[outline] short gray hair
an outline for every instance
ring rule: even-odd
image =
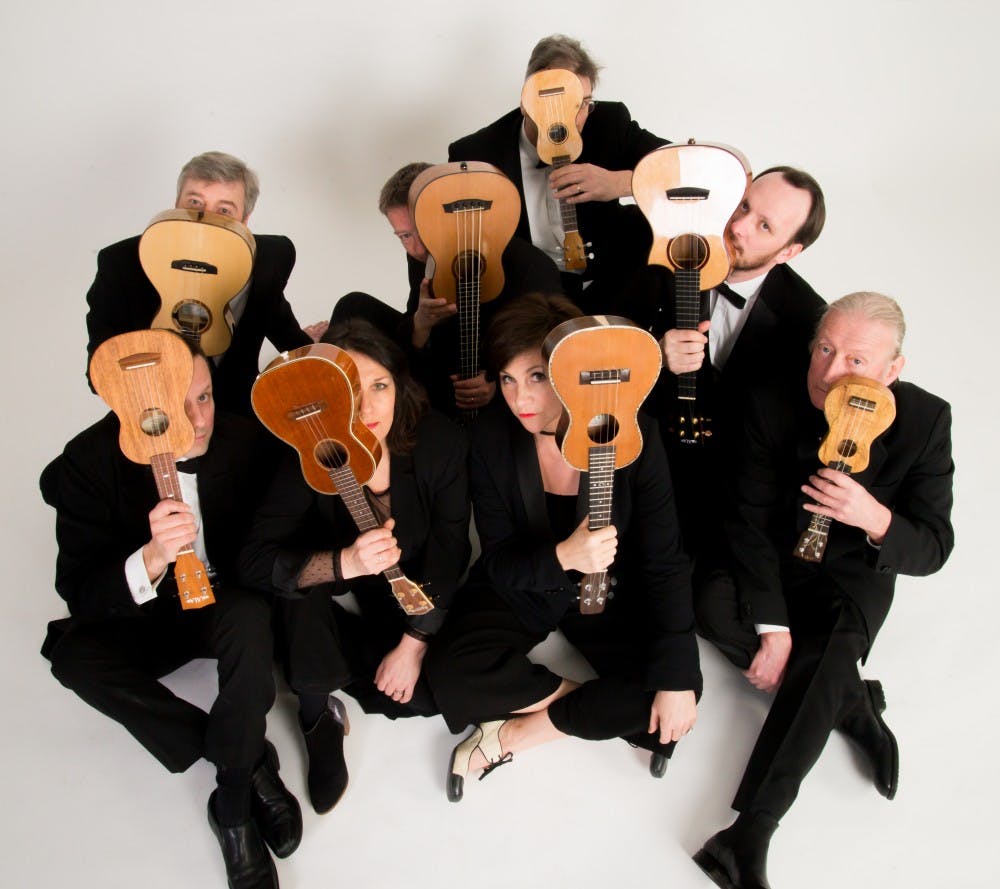
[[[846,314],[859,315],[870,321],[886,324],[895,330],[895,357],[900,356],[906,331],[906,325],[903,313],[898,303],[890,297],[876,292],[862,291],[848,294],[828,305],[822,314],[817,331],[821,328],[823,323],[829,314],[836,311]]]
[[[595,88],[597,84],[598,74],[601,69],[582,46],[581,42],[562,34],[553,34],[540,40],[533,49],[528,62],[525,76],[528,77],[539,71],[552,68],[565,68],[582,77],[587,77]]]
[[[177,199],[179,200],[186,180],[193,179],[215,182],[241,182],[244,188],[244,216],[249,216],[255,206],[259,193],[259,181],[256,173],[241,160],[231,155],[217,151],[210,151],[196,156],[186,163],[180,173],[177,183]]]

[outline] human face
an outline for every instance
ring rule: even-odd
[[[582,87],[583,97],[581,104],[575,115],[575,125],[578,132],[582,133],[585,124],[594,106],[592,81],[589,77],[577,75]],[[524,121],[525,133],[532,144],[537,146],[538,133],[537,124],[525,114]]]
[[[502,394],[509,407],[527,431],[537,435],[543,432],[554,433],[564,408],[550,385],[547,367],[539,350],[529,350],[520,354],[499,372],[499,382]]]
[[[428,253],[417,232],[407,206],[390,207],[385,215],[391,226],[394,233],[399,239],[407,254],[419,262],[426,262]]]
[[[184,181],[175,206],[179,209],[189,209],[216,213],[233,218],[243,223],[247,223],[248,215],[245,211],[245,195],[243,183],[236,181],[230,182],[205,180],[189,178]]]
[[[208,448],[214,426],[214,415],[215,409],[211,374],[206,360],[200,356],[194,356],[194,374],[184,402],[185,412],[194,429],[195,436],[193,446],[184,456],[188,458],[203,456]]]
[[[364,354],[348,349],[347,353],[354,362],[359,372],[361,388],[361,396],[358,413],[360,419],[374,435],[384,450],[386,439],[393,423],[396,392],[395,382],[390,371],[382,365]]]
[[[790,185],[781,173],[771,173],[752,181],[744,200],[727,226],[734,252],[733,270],[728,279],[734,283],[762,275],[778,264],[786,262],[802,251],[802,245],[790,242],[809,214],[811,207],[811,197],[808,191]]]
[[[904,356],[896,354],[896,332],[892,326],[883,322],[870,320],[861,315],[833,310],[826,314],[814,342],[807,378],[809,397],[814,407],[822,409],[829,389],[838,380],[849,375],[865,377],[887,386],[897,379],[905,362]]]

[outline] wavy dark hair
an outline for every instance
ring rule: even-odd
[[[360,353],[386,368],[391,374],[396,390],[392,425],[385,441],[391,454],[404,455],[412,451],[416,443],[416,426],[429,409],[429,402],[423,387],[411,376],[405,354],[397,344],[369,322],[358,317],[331,325],[320,340],[343,349]]]
[[[580,309],[562,294],[533,292],[518,297],[497,312],[489,326],[485,340],[484,359],[487,378],[495,381],[504,367],[525,351],[536,349],[541,350],[543,342],[550,331],[563,322],[583,315]]]

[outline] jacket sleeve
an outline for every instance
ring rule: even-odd
[[[261,280],[256,280],[256,268],[253,289],[266,298],[269,306],[266,316],[264,335],[278,351],[286,351],[311,343],[311,339],[303,330],[284,294],[284,290],[295,263],[296,255],[293,243],[286,236],[268,236],[273,250],[272,262],[260,270],[262,274]]]

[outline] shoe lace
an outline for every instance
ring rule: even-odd
[[[481,781],[491,772],[497,768],[512,761],[513,756],[512,752],[508,752],[499,759],[491,763],[484,768],[478,780]]]

